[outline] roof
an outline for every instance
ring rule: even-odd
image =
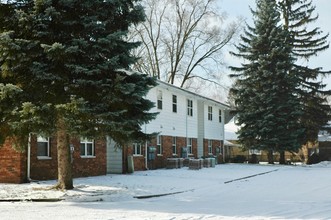
[[[167,83],[160,80],[157,80],[157,83],[162,86],[167,87],[169,87],[173,89],[181,91],[185,93],[187,93],[201,100],[203,100],[215,103],[215,104],[223,106],[225,110],[226,109],[229,110],[230,108],[230,106],[226,104],[216,100],[200,95],[190,91],[189,90],[178,87],[172,84]]]
[[[231,140],[238,140],[238,135],[236,133],[239,129],[240,127],[239,126],[235,124],[235,117],[234,117],[228,122],[230,123],[225,124],[224,127],[224,137],[225,135],[224,139],[228,141]]]

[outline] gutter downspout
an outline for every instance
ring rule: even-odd
[[[185,142],[186,154],[186,158],[188,158],[188,107],[187,108],[185,114],[186,115],[185,128],[186,137]],[[187,102],[188,103],[188,100],[187,98]],[[187,104],[187,106],[189,105]]]
[[[225,110],[221,110],[221,115],[222,113],[221,117],[222,123],[222,129],[223,143],[223,147],[222,145],[223,153],[222,151],[223,157],[223,163],[225,163],[226,156],[225,155],[226,151],[225,146]]]
[[[31,133],[29,133],[28,142],[27,158],[27,181],[30,182],[31,182],[30,174],[31,162]]]
[[[148,148],[147,150],[148,146],[148,143],[146,139],[145,144],[145,169],[148,170],[149,170],[148,165]],[[145,123],[145,134],[146,134],[147,128],[146,127],[147,127]]]

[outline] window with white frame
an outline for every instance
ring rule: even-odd
[[[249,152],[250,155],[256,154],[257,155],[261,155],[262,151],[260,150],[254,149],[250,149]]]
[[[189,116],[193,116],[193,100],[187,99],[187,115]]]
[[[136,155],[142,155],[142,145],[139,143],[133,143],[133,154]]]
[[[158,135],[157,138],[157,154],[160,154],[161,156],[162,152],[162,142],[161,135]]]
[[[94,141],[95,140],[91,140],[85,138],[80,140],[80,153],[81,157],[90,157],[95,156]]]
[[[208,153],[210,154],[214,153],[212,151],[212,140],[208,140]]]
[[[208,120],[212,121],[212,117],[213,113],[212,106],[208,106]]]
[[[38,136],[37,139],[37,157],[50,157],[50,145],[49,138],[47,137]]]
[[[177,154],[177,147],[176,142],[176,140],[177,142],[176,137],[172,137],[172,152],[173,154]]]
[[[192,138],[188,138],[187,141],[188,142],[187,145],[187,153],[189,154],[193,154],[192,151],[193,153],[192,148]]]
[[[177,97],[178,96],[174,95],[172,97],[172,111],[175,113],[177,113]]]
[[[160,90],[158,90],[157,95],[157,108],[161,110],[162,108],[162,91]]]

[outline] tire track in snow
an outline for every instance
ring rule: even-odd
[[[233,182],[242,180],[252,178],[257,176],[264,175],[269,173],[278,171],[280,169],[277,169],[273,170],[265,172],[252,175],[244,177],[231,180],[227,181],[224,182],[224,184],[232,183]]]

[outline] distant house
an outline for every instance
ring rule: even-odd
[[[228,162],[242,162],[242,160],[246,161],[250,161],[253,156],[256,156],[257,160],[261,162],[267,162],[268,160],[267,152],[265,151],[252,149],[248,150],[244,149],[238,142],[238,137],[237,133],[241,127],[235,124],[235,116],[225,125],[225,147],[224,147],[226,154],[225,161]],[[307,163],[309,158],[313,155],[318,155],[320,160],[331,160],[331,136],[329,131],[324,130],[319,132],[318,139],[318,143],[309,143],[308,145],[302,146],[298,153],[285,152],[285,161],[297,162],[301,161]],[[279,153],[275,152],[274,155],[274,160],[275,162],[279,160]]]
[[[324,161],[326,160],[331,161],[331,131],[330,133],[331,124],[329,123],[327,127],[328,127],[328,129],[322,130],[319,132],[318,139],[319,144],[318,145],[318,149],[314,151],[310,151],[309,154],[312,155],[313,153],[317,153],[319,156],[319,160]]]
[[[89,140],[77,138],[71,140],[73,175],[75,177],[102,175],[109,173],[127,173],[130,169],[139,170],[154,169],[166,167],[167,158],[176,158],[180,157],[185,158],[220,157],[223,151],[224,135],[224,123],[228,120],[227,113],[230,107],[222,103],[163,82],[158,81],[158,85],[150,90],[146,98],[156,103],[151,112],[159,112],[157,118],[149,123],[142,126],[142,130],[148,133],[159,133],[152,140],[144,143],[134,142],[124,146],[118,147],[117,144],[108,137],[100,140]],[[56,137],[50,137],[32,136],[29,149],[21,154],[12,149],[10,139],[0,149],[0,182],[4,182],[19,183],[28,181],[29,179],[36,180],[57,179],[57,160]]]

